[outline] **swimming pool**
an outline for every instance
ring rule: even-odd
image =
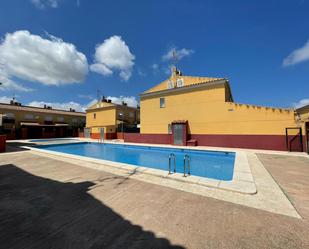
[[[83,142],[85,143],[46,145],[36,146],[36,148],[57,152],[89,157],[140,166],[163,170],[168,171],[169,159],[170,154],[173,153],[176,159],[176,173],[184,173],[183,161],[186,154],[190,157],[191,175],[192,175],[228,181],[233,179],[235,152],[206,151],[186,149],[141,146],[118,144],[104,144]]]

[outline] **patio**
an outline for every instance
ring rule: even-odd
[[[136,179],[127,175],[118,175],[85,166],[82,162],[71,163],[27,150],[0,154],[0,210],[0,244],[5,248],[163,248],[309,248],[309,198],[309,159],[304,157],[269,154],[256,154],[296,209],[301,218],[296,218],[238,204],[189,192]]]

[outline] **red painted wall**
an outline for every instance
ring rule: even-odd
[[[149,134],[131,133],[125,133],[124,136],[124,140],[125,142],[140,143],[144,143],[163,144],[171,144],[172,142],[172,136],[168,134]]]
[[[117,133],[105,133],[104,136],[105,139],[116,139],[117,137]],[[100,139],[100,133],[91,133],[90,137],[93,139]]]
[[[203,146],[228,147],[235,148],[261,149],[285,151],[287,150],[286,145],[286,139],[285,135],[201,135],[195,134],[191,135],[191,139],[195,139],[198,141],[198,145]],[[300,147],[299,143],[294,142],[292,147],[294,151],[300,151]],[[290,139],[293,137],[291,135]]]
[[[199,146],[227,147],[234,148],[261,149],[272,150],[287,151],[286,144],[285,135],[213,135],[193,134],[189,135],[188,139],[196,139],[198,147]],[[124,142],[142,143],[165,144],[172,144],[173,142],[172,135],[166,134],[150,134],[128,133],[124,133]],[[295,140],[292,147],[294,151],[300,151],[300,146]],[[303,148],[306,152],[305,136],[303,138]],[[291,138],[294,136],[290,136],[290,140]]]
[[[6,148],[6,136],[4,135],[0,135],[0,152],[5,152]]]

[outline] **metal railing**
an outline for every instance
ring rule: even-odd
[[[190,169],[190,157],[187,153],[184,157],[183,163],[184,171],[184,175],[182,176],[187,177],[185,176],[189,175],[191,174]],[[187,171],[187,175],[186,174]]]
[[[173,159],[173,161],[174,167],[173,172],[176,173],[176,157],[174,153],[171,153],[169,156],[169,164],[168,166],[169,174],[171,174],[171,165]]]

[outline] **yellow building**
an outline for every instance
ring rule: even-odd
[[[26,106],[12,100],[10,104],[0,103],[0,128],[2,133],[6,135],[7,139],[16,139],[20,138],[24,139],[31,138],[48,138],[55,137],[78,136],[78,131],[85,126],[85,113],[76,111],[72,109],[70,111],[54,109],[50,106],[46,106],[42,108],[38,107]]]
[[[135,131],[140,119],[139,115],[139,108],[129,107],[124,101],[121,105],[113,103],[109,100],[104,98],[102,100],[96,103],[89,107],[86,111],[86,127],[90,129],[91,137],[96,139],[100,138],[100,131],[103,127],[104,130],[105,138],[110,139],[118,138],[122,138],[122,132]],[[117,129],[119,133],[117,134]]]
[[[295,128],[304,126],[304,124],[297,123],[295,119],[296,114],[293,109],[288,109],[267,107],[236,103],[234,102],[229,82],[227,79],[221,78],[197,77],[187,76],[182,75],[176,68],[173,68],[171,77],[150,89],[140,95],[141,117],[141,134],[136,134],[126,135],[125,140],[131,142],[140,142],[174,144],[183,145],[189,144],[194,145],[233,147],[262,149],[285,150],[292,139],[293,146],[289,146],[294,150],[301,150],[300,142],[299,129],[289,129],[287,139],[286,138],[286,128]]]

